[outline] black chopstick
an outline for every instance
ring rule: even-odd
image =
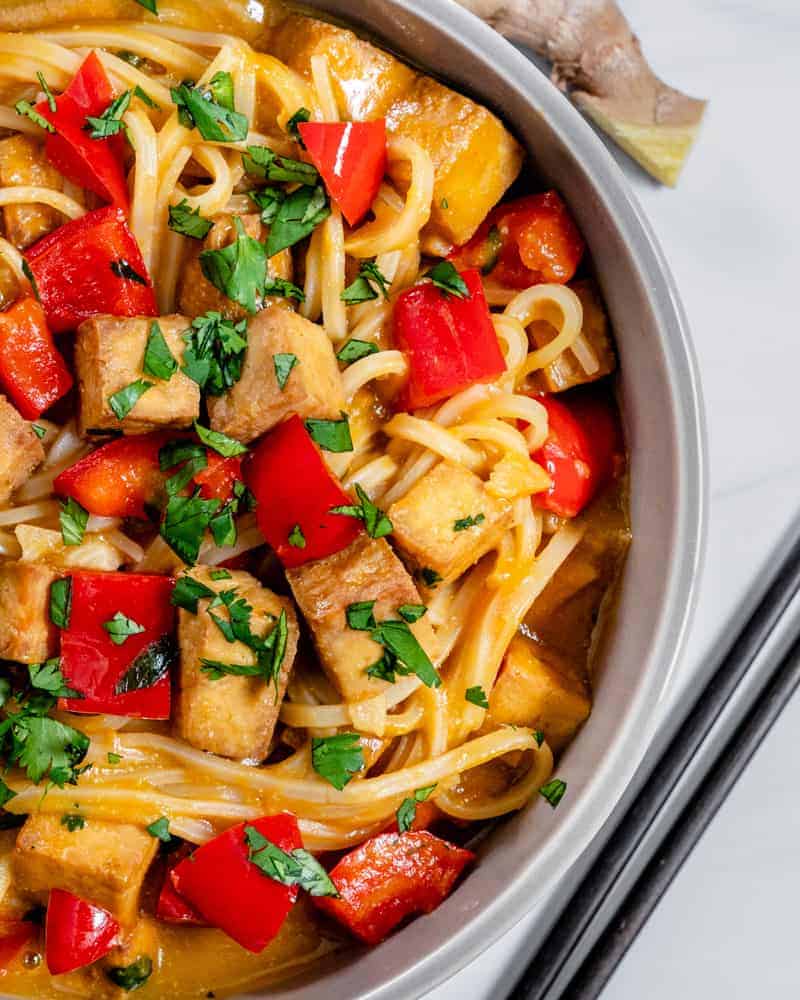
[[[767,704],[775,711],[770,719],[754,716],[748,720],[752,733],[765,733],[791,693],[792,662],[776,654],[769,663],[758,657],[785,617],[789,605],[800,590],[800,519],[796,520],[778,550],[783,556],[774,560],[778,568],[761,586],[754,609],[721,657],[711,679],[689,707],[683,719],[672,717],[672,737],[637,795],[572,897],[566,902],[561,915],[509,995],[509,1000],[557,1000],[560,996],[584,1000],[596,997],[730,788],[729,765],[738,756],[736,740],[729,741],[722,752],[709,759],[706,778],[693,774],[693,780],[702,784],[689,808],[702,809],[688,817],[685,829],[674,823],[671,839],[662,845],[665,861],[663,875],[656,878],[652,864],[623,903],[622,923],[606,916],[598,928],[604,904],[630,866],[639,847],[745,677],[749,675],[758,658],[762,691],[773,681],[781,687]],[[575,991],[558,983],[566,966],[573,964],[593,937],[597,943],[573,980]],[[630,928],[624,928],[625,919],[631,920]]]

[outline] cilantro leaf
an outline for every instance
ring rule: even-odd
[[[61,816],[60,823],[62,826],[66,827],[69,832],[74,832],[85,827],[86,820],[84,816],[77,814],[65,814]]]
[[[434,688],[441,685],[441,679],[427,654],[411,631],[407,622],[400,620],[389,620],[380,623],[370,636],[373,640],[384,647],[392,660],[397,663],[391,663],[390,668],[402,675],[415,674],[426,686]]]
[[[191,208],[186,197],[179,204],[169,206],[169,220],[168,225],[170,229],[179,234],[193,239],[200,240],[204,239],[213,227],[213,222],[202,217],[198,208]]]
[[[373,503],[359,483],[354,486],[359,500],[359,505],[350,505],[336,506],[329,509],[331,513],[343,516],[347,516],[362,520],[370,537],[378,539],[391,534],[393,530],[392,522],[385,513]]]
[[[217,312],[211,311],[193,320],[191,327],[183,336],[185,347],[182,371],[208,394],[219,397],[240,380],[247,346],[247,321],[243,320],[236,324],[224,318]]]
[[[234,500],[223,507],[221,511],[212,518],[209,524],[212,536],[216,545],[221,548],[230,547],[236,544],[237,536],[237,531],[234,514],[238,508],[238,501]]]
[[[102,624],[103,629],[108,633],[111,641],[115,645],[120,646],[124,644],[131,636],[145,632],[145,628],[141,625],[125,615],[118,610],[111,619]]]
[[[560,779],[553,779],[539,789],[539,794],[548,801],[552,808],[557,808],[567,790],[567,783]]]
[[[190,497],[172,496],[168,501],[164,520],[160,527],[160,534],[177,555],[188,565],[194,565],[198,557],[204,533],[209,528],[211,520],[220,507],[220,501],[216,499],[205,500],[196,494]]]
[[[541,748],[545,741],[545,734],[540,730],[536,730],[534,734],[538,749]]]
[[[0,781],[0,809],[9,801],[17,795],[1,778]]]
[[[133,992],[145,984],[152,974],[153,970],[153,961],[148,955],[139,955],[135,962],[123,967],[113,967],[105,970],[107,978],[115,985],[127,992]],[[136,0],[146,6],[148,0]],[[155,0],[148,1],[154,4]]]
[[[114,695],[120,695],[152,687],[168,674],[172,664],[177,661],[178,655],[177,645],[171,635],[166,634],[148,645],[134,660],[128,669],[117,682],[114,688]]]
[[[55,98],[41,71],[37,71],[36,75],[44,93],[48,104],[49,110],[54,113],[57,111],[57,106]]]
[[[246,446],[221,432],[215,431],[204,427],[195,420],[194,429],[197,435],[206,446],[226,458],[247,454],[248,450]]]
[[[143,394],[155,384],[144,379],[138,379],[108,397],[108,402],[117,419],[121,421],[127,417]]]
[[[33,423],[30,426],[36,436],[39,440],[43,439],[47,433],[47,429],[39,424]]]
[[[312,738],[312,766],[315,771],[338,790],[342,790],[349,782],[353,776],[364,768],[365,762],[359,736],[355,733],[341,733],[330,737]]]
[[[262,243],[246,234],[240,217],[235,216],[237,236],[233,243],[218,250],[205,250],[200,253],[199,260],[203,275],[224,295],[243,306],[251,315],[257,311],[259,302],[263,300],[267,276],[267,253]]]
[[[110,268],[112,272],[117,277],[124,280],[130,280],[147,287],[149,286],[148,278],[138,273],[127,260],[123,258],[119,258],[110,263]]]
[[[256,177],[276,182],[315,186],[319,179],[319,174],[316,168],[311,164],[281,156],[266,146],[248,146],[246,151],[242,156],[242,161],[246,172]]]
[[[142,6],[147,10],[153,13],[158,14],[157,7],[157,0],[135,0]]]
[[[288,536],[288,541],[291,546],[300,549],[305,549],[307,544],[306,539],[299,524],[297,524],[292,529]]]
[[[353,444],[347,415],[343,413],[340,420],[308,419],[304,422],[309,434],[321,449],[334,453],[341,453],[353,451]]]
[[[13,737],[18,750],[17,759],[32,782],[37,783],[50,771],[52,780],[62,784],[74,780],[76,766],[83,760],[91,742],[86,735],[48,716],[32,716],[21,713],[11,717]]]
[[[295,354],[289,353],[278,353],[273,356],[273,362],[277,382],[280,390],[284,391],[290,374],[294,367],[299,364],[299,359]]]
[[[233,664],[201,658],[202,669],[213,680],[218,680],[227,675],[238,676],[259,676],[274,683],[277,695],[281,669],[284,661],[288,639],[288,623],[286,612],[282,611],[273,629],[263,639],[252,632],[250,620],[253,608],[244,600],[236,597],[236,591],[229,591],[218,594],[218,600],[229,608],[230,621],[226,621],[212,614],[209,608],[209,615],[229,642],[241,641],[256,654],[256,664]]]
[[[133,96],[143,102],[147,107],[158,110],[161,110],[160,106],[137,84],[133,89]]]
[[[109,751],[107,754],[107,760],[110,765],[115,765],[121,762],[123,758],[120,754],[113,752]]]
[[[205,92],[187,83],[182,83],[179,87],[170,89],[171,99],[178,109],[179,119],[186,128],[197,128],[202,138],[208,141],[225,142],[238,142],[246,139],[249,131],[249,124],[246,116],[216,101],[210,91]],[[228,89],[218,81],[215,89],[227,99]]]
[[[353,305],[377,299],[381,293],[385,299],[389,300],[389,281],[383,274],[375,261],[368,261],[361,264],[358,277],[341,294],[341,300],[349,305]]]
[[[477,685],[466,689],[465,696],[466,701],[482,709],[489,709],[489,703],[484,687]]]
[[[178,368],[178,364],[173,355],[165,339],[158,321],[154,320],[150,326],[143,362],[143,372],[148,375],[161,380],[168,381]]]
[[[405,604],[398,608],[398,613],[406,622],[413,623],[422,618],[427,612],[427,607],[424,605]]]
[[[36,110],[34,106],[27,100],[19,100],[14,106],[17,114],[28,118],[44,130],[52,134],[56,131],[54,126]]]
[[[347,365],[378,352],[379,348],[377,344],[356,339],[351,339],[340,350],[337,355],[337,360]]]
[[[165,843],[169,843],[173,839],[169,831],[169,821],[167,817],[163,816],[147,826],[146,830],[152,837],[156,838]]]
[[[112,101],[100,116],[87,116],[84,130],[89,132],[91,138],[96,140],[105,139],[117,134],[125,128],[122,117],[128,109],[133,93],[129,90],[124,92]]]
[[[257,206],[261,211],[261,221],[267,225],[271,225],[274,221],[281,207],[286,200],[287,196],[286,191],[280,188],[266,188],[260,191],[251,191],[247,192],[248,196]]]
[[[74,499],[70,497],[62,502],[59,517],[62,539],[65,546],[77,546],[82,543],[89,516],[88,512]]]
[[[209,82],[208,89],[212,99],[218,104],[229,111],[234,111],[234,85],[233,78],[230,72],[224,71],[218,71]]]
[[[475,516],[469,516],[459,519],[454,522],[453,529],[454,532],[460,532],[478,526],[486,520],[485,515],[486,514],[480,513]]]
[[[432,589],[436,587],[442,580],[441,574],[431,568],[424,567],[419,569],[415,575],[420,579],[425,587]]]
[[[290,194],[283,200],[273,218],[266,246],[267,257],[271,257],[283,250],[295,245],[311,233],[321,223],[331,215],[331,208],[324,188],[321,184],[313,187],[305,185]]]
[[[264,292],[265,296],[279,297],[290,299],[294,299],[301,303],[305,302],[305,294],[303,290],[288,280],[281,278],[268,279],[266,283]]]
[[[215,581],[228,580],[232,579],[231,573],[223,568],[210,571],[209,575],[211,580]]]
[[[470,295],[468,287],[452,263],[446,260],[439,263],[426,274],[435,286],[440,289],[445,297],[451,296],[464,299],[468,299]]]
[[[286,123],[286,130],[290,136],[302,146],[304,145],[298,126],[302,123],[310,121],[311,115],[310,111],[304,107],[298,109]]]
[[[176,582],[171,597],[171,604],[184,609],[193,614],[197,614],[199,600],[208,598],[212,599],[216,596],[215,591],[200,581],[188,575],[182,575]]]
[[[244,829],[245,840],[248,847],[248,859],[259,868],[264,875],[286,886],[299,886],[313,896],[339,896],[338,892],[322,865],[308,852],[300,847],[287,853],[270,841],[251,825],[247,825]]]
[[[40,691],[46,692],[54,698],[80,697],[80,695],[67,686],[60,668],[61,664],[59,657],[54,657],[42,663],[28,665],[29,679],[32,687]]]
[[[374,616],[374,612],[375,600],[352,603],[346,609],[346,618],[348,627],[354,630],[365,631],[371,631],[377,627],[377,623]]]
[[[54,581],[51,586],[49,606],[50,618],[53,624],[62,629],[68,628],[71,614],[72,590],[72,577],[67,577]]]
[[[437,784],[434,784],[429,786],[416,790],[411,797],[404,799],[396,813],[396,819],[399,833],[406,833],[412,828],[416,815],[416,804],[426,801],[435,789]]]

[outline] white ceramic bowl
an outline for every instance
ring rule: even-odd
[[[601,141],[568,102],[526,58],[484,24],[450,0],[305,0],[303,7],[343,21],[497,111],[525,144],[542,179],[564,195],[588,242],[613,323],[621,360],[621,397],[631,459],[633,544],[626,568],[615,621],[605,646],[593,714],[559,765],[559,774],[569,781],[569,793],[555,812],[542,799],[505,823],[482,844],[478,866],[436,913],[419,919],[374,950],[356,950],[335,967],[305,981],[268,994],[286,1000],[404,1000],[421,995],[471,961],[533,907],[544,888],[563,878],[620,801],[653,736],[656,710],[683,643],[692,610],[701,561],[706,505],[704,425],[698,378],[683,311],[666,262],[622,174]]]

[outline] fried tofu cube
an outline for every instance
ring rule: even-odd
[[[394,527],[394,538],[402,553],[415,568],[433,570],[445,581],[453,581],[494,547],[512,520],[511,504],[491,494],[481,479],[463,466],[444,461],[422,477],[405,496],[393,504],[388,513]]]
[[[125,318],[98,316],[85,321],[79,328],[76,337],[75,360],[80,396],[80,430],[84,435],[88,429],[108,429],[121,430],[126,434],[140,434],[163,428],[183,429],[190,426],[200,415],[200,388],[179,369],[166,381],[143,372],[144,355],[153,319],[145,317]],[[190,320],[179,314],[159,318],[157,322],[173,357],[180,363],[185,345],[181,336],[190,326]],[[114,412],[109,401],[111,396],[140,379],[150,382],[151,386],[138,399],[127,416],[120,420]]]
[[[489,701],[491,717],[499,723],[529,727],[542,732],[553,750],[558,751],[568,744],[591,712],[591,700],[583,683],[554,658],[545,656],[531,640],[517,634],[510,644]]]
[[[0,505],[7,503],[13,493],[24,483],[31,473],[44,460],[44,450],[41,442],[34,432],[30,423],[22,418],[16,409],[4,396],[0,395]]]
[[[140,890],[148,868],[157,851],[158,841],[139,826],[87,819],[83,828],[71,831],[62,824],[58,813],[34,813],[28,818],[19,832],[12,860],[13,872],[20,891],[44,903],[50,890],[57,888],[70,892],[111,912],[124,928],[133,928],[138,918]]]
[[[360,39],[351,31],[301,15],[289,15],[270,34],[270,51],[307,79],[311,77],[311,58],[316,55],[327,55],[337,103],[344,119],[363,121],[385,116],[390,133],[415,139],[431,156],[435,170],[435,185],[431,220],[424,233],[426,249],[439,252],[468,241],[520,172],[524,151],[495,115],[485,108],[424,75],[419,74],[376,46]],[[410,180],[399,166],[392,177],[403,190]]]
[[[57,569],[37,563],[10,562],[0,565],[0,658],[25,663],[39,663],[55,655],[58,647],[57,629],[50,620],[49,608],[51,584],[61,575]]]
[[[0,187],[29,186],[43,187],[61,191],[63,187],[61,175],[47,160],[43,146],[28,136],[16,135],[0,141]],[[62,214],[46,205],[38,204],[9,204],[2,208],[4,228],[7,239],[20,250],[25,249],[60,225],[64,220]]]
[[[603,378],[615,370],[616,358],[609,331],[608,319],[596,284],[590,280],[573,281],[570,286],[580,299],[583,307],[582,337],[597,359],[597,368],[588,374],[571,349],[565,351],[554,361],[537,374],[535,381],[536,387],[544,391],[555,393]],[[529,329],[536,348],[544,346],[556,336],[556,330],[545,321],[534,321]]]
[[[338,419],[345,405],[341,378],[332,344],[324,329],[294,312],[269,306],[257,315],[248,325],[248,346],[240,381],[222,396],[207,400],[211,427],[243,442],[251,442],[293,414],[324,419]],[[275,356],[294,355],[297,360],[281,388],[277,378]]]
[[[233,215],[225,214],[214,217],[214,225],[203,242],[192,241],[191,252],[183,268],[179,284],[178,301],[181,312],[193,318],[211,311],[217,312],[227,319],[237,323],[250,315],[240,304],[230,299],[219,290],[203,274],[199,258],[201,252],[205,250],[218,250],[232,244],[238,235]],[[268,278],[272,280],[278,279],[291,280],[293,269],[291,252],[287,249],[270,258],[268,264]],[[267,229],[262,223],[259,214],[250,213],[239,217],[247,235],[261,242],[266,239]],[[284,298],[266,297],[265,304],[282,304],[285,308],[288,301]]]
[[[341,552],[288,571],[287,576],[299,607],[312,633],[323,668],[346,700],[359,701],[386,690],[387,682],[367,676],[366,670],[381,658],[384,649],[371,639],[368,632],[354,630],[347,625],[346,610],[352,604],[367,601],[375,601],[373,612],[377,622],[398,618],[398,608],[404,605],[422,603],[412,579],[385,539],[375,540],[364,534]],[[433,646],[432,630],[424,617],[410,627],[418,641],[429,654]]]
[[[181,608],[179,615],[180,668],[175,721],[175,733],[197,748],[237,760],[262,761],[267,755],[296,653],[299,632],[295,613],[290,601],[261,586],[255,578],[244,572],[232,572],[230,579],[215,581],[211,579],[209,570],[197,567],[189,575],[216,592],[233,591],[253,608],[250,628],[256,635],[264,635],[272,630],[282,611],[286,613],[288,629],[286,648],[277,686],[261,677],[226,675],[217,680],[202,669],[204,660],[233,664],[254,665],[255,653],[240,641],[229,643],[209,613],[210,598],[199,601],[197,615]],[[215,616],[224,620],[229,618],[227,607],[219,606],[212,611]]]

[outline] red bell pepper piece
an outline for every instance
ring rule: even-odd
[[[69,391],[74,382],[63,358],[56,347],[46,321],[42,307],[31,295],[19,299],[5,312],[0,314],[0,383],[25,419],[36,419]]]
[[[400,834],[388,833],[373,837],[343,857],[329,874],[339,893],[339,897],[313,897],[315,904],[340,922],[356,936],[368,944],[377,945],[403,920],[413,914],[429,913],[442,903],[450,892],[465,866],[474,860],[473,852],[455,846],[425,831]]]
[[[120,926],[117,920],[106,910],[63,890],[54,889],[50,892],[45,925],[45,950],[48,969],[52,975],[59,975],[94,963],[111,951],[120,932]]]
[[[146,518],[148,505],[157,501],[167,475],[159,468],[159,450],[172,437],[167,433],[150,434],[124,437],[113,440],[95,450],[56,477],[53,487],[56,493],[76,500],[92,514],[103,517],[129,517]]]
[[[361,524],[355,518],[330,513],[332,507],[350,505],[354,503],[328,468],[319,450],[298,416],[293,416],[262,439],[255,450],[245,471],[246,481],[257,501],[256,514],[259,528],[286,567],[296,567],[310,561],[326,557],[347,547],[361,532]],[[288,539],[298,525],[305,541],[305,547],[293,546]]]
[[[249,859],[249,849],[245,839],[245,826],[252,826],[267,839],[286,852],[303,847],[296,818],[288,812],[239,824],[195,850],[191,857],[180,862],[171,873],[173,887],[212,925],[222,930],[249,951],[259,954],[278,933],[297,897],[297,886],[287,887],[268,877]]]
[[[156,916],[163,921],[169,923],[196,926],[209,926],[200,913],[176,891],[172,883],[171,874],[175,867],[193,852],[193,847],[185,843],[175,854],[170,863],[164,879],[157,903],[156,910]]]
[[[308,122],[299,124],[298,129],[312,162],[318,169],[328,191],[341,210],[348,223],[353,227],[367,214],[376,198],[385,173],[387,161],[385,119],[365,122],[333,123]]]
[[[194,477],[194,483],[200,487],[201,496],[205,499],[218,499],[224,503],[231,499],[235,483],[243,480],[241,456],[226,458],[208,449],[206,468],[199,471]]]
[[[476,267],[505,287],[523,289],[539,283],[566,283],[574,276],[585,250],[585,243],[568,209],[556,191],[549,191],[497,206],[490,214],[470,242],[452,252],[450,259],[459,267]]]
[[[60,700],[60,708],[82,714],[105,713],[148,719],[168,719],[170,715],[170,678],[168,672],[149,685],[121,694],[115,694],[115,687],[137,658],[157,642],[172,634],[174,626],[174,609],[170,603],[174,582],[168,577],[127,573],[80,572],[72,574],[72,598],[70,619],[61,636],[61,668],[66,684],[84,697]],[[111,621],[118,611],[144,630],[131,635],[120,645],[115,644],[104,624]]]
[[[507,369],[493,325],[479,272],[473,269],[460,274],[469,290],[468,299],[446,294],[430,283],[421,284],[404,291],[397,299],[394,312],[394,338],[397,347],[406,353],[410,367],[409,381],[397,405],[403,409],[417,409],[441,401],[476,383],[493,381]]]
[[[543,447],[530,457],[543,466],[551,477],[552,483],[548,490],[532,497],[534,505],[568,518],[576,517],[613,477],[622,461],[621,437],[617,419],[610,403],[594,392],[573,394],[567,401],[548,396],[536,397],[548,411],[549,435]]]
[[[0,972],[7,970],[10,964],[33,936],[36,930],[36,925],[30,921],[7,920],[0,920]]]
[[[122,134],[105,139],[92,139],[89,132],[85,130],[87,116],[100,117],[115,97],[107,75],[96,53],[92,51],[84,61],[66,91],[55,99],[56,111],[51,110],[48,101],[41,101],[35,109],[56,128],[56,134],[48,134],[45,144],[46,155],[55,168],[70,181],[127,211],[129,206],[128,191],[123,162]]]
[[[86,319],[96,315],[127,316],[156,316],[158,311],[154,292],[137,243],[127,224],[124,212],[120,208],[106,207],[91,212],[58,228],[28,249],[25,254],[51,329],[56,333],[75,329]]]

